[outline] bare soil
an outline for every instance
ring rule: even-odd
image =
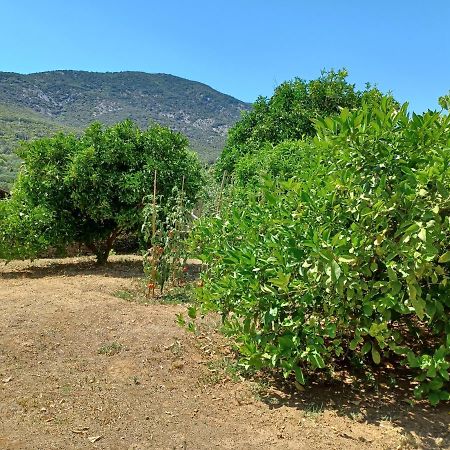
[[[450,448],[450,418],[448,405],[431,408],[424,403],[409,404],[397,391],[382,385],[374,391],[349,383],[316,385],[301,391],[270,377],[246,379],[233,375],[230,351],[224,339],[215,332],[215,319],[207,320],[197,335],[187,332],[176,323],[176,314],[185,312],[186,305],[136,302],[132,294],[137,288],[142,266],[138,257],[113,257],[105,267],[99,269],[89,257],[29,262],[14,262],[0,268],[0,449],[328,449],[367,449]]]

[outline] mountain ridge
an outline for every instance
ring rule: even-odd
[[[101,72],[80,71],[69,69],[22,74],[13,72],[0,72],[0,153],[9,155],[21,139],[32,139],[58,130],[79,132],[96,120],[107,126],[130,117],[143,128],[152,123],[158,123],[181,132],[187,136],[193,150],[197,151],[202,159],[207,162],[213,162],[222,150],[228,130],[241,116],[242,111],[250,110],[250,105],[227,94],[223,94],[204,83],[164,73],[153,74],[139,71]],[[22,116],[29,119],[29,123],[21,119]],[[13,157],[7,157],[12,160],[17,164]],[[10,110],[15,111],[8,116]]]

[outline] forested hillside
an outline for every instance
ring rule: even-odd
[[[20,161],[14,152],[14,148],[18,145],[20,141],[33,139],[51,135],[59,131],[69,131],[78,132],[78,129],[61,124],[46,117],[27,108],[0,104],[0,187],[8,188],[15,177]]]

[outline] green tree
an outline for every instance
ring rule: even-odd
[[[207,270],[203,273],[204,285],[200,292],[201,305],[220,312],[248,366],[280,368],[286,376],[293,374],[302,385],[310,372],[335,368],[345,360],[364,365],[367,371],[374,370],[383,361],[389,361],[398,371],[400,365],[406,366],[419,382],[415,390],[417,396],[425,396],[434,404],[450,398],[450,155],[449,139],[450,116],[436,112],[407,116],[407,104],[400,107],[385,97],[377,108],[368,106],[356,111],[343,110],[340,115],[316,121],[317,136],[307,143],[289,142],[279,144],[278,153],[304,151],[309,156],[295,161],[297,172],[294,179],[268,177],[251,189],[241,189],[221,215],[204,219],[196,226],[194,245]]]
[[[440,106],[445,110],[450,111],[450,91],[449,94],[439,97],[438,101]]]
[[[379,104],[382,94],[377,88],[367,85],[365,90],[361,91],[355,89],[355,85],[347,83],[347,70],[323,72],[321,76],[315,80],[307,81],[297,78],[291,81],[286,81],[276,88],[271,98],[259,97],[253,106],[252,110],[244,114],[242,118],[229,132],[226,145],[217,163],[217,173],[219,178],[224,171],[232,174],[237,163],[243,156],[256,153],[286,140],[298,140],[315,134],[314,120],[338,114],[342,108],[353,109],[361,106],[363,102],[374,105]]]
[[[154,126],[144,131],[128,120],[106,129],[99,124],[92,124],[80,138],[70,134],[59,134],[51,138],[46,138],[23,144],[18,153],[25,163],[14,186],[11,199],[3,202],[0,211],[0,258],[33,258],[50,245],[61,249],[73,242],[83,243],[96,255],[99,263],[106,262],[114,241],[120,233],[138,231],[142,223],[143,198],[153,193],[153,171],[157,170],[160,204],[168,200],[174,187],[181,186],[184,176],[184,190],[189,199],[194,200],[202,184],[201,167],[195,155],[187,150],[188,140],[180,134],[160,126]]]

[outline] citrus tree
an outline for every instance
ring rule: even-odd
[[[0,257],[8,259],[15,258],[33,258],[50,246],[62,248],[76,242],[85,244],[97,257],[99,263],[106,262],[114,241],[120,233],[140,230],[142,222],[143,199],[153,191],[154,171],[158,173],[158,194],[163,202],[169,198],[174,187],[181,184],[184,177],[184,192],[189,199],[194,199],[202,185],[201,167],[195,155],[187,150],[188,140],[180,134],[160,126],[154,126],[142,131],[133,122],[127,120],[106,129],[97,123],[90,126],[80,137],[70,134],[62,134],[23,144],[18,153],[24,162],[9,200],[3,201],[0,207]]]
[[[287,377],[294,373],[299,383],[304,384],[311,372],[332,370],[345,362],[363,364],[368,372],[387,362],[396,369],[405,365],[419,383],[416,389],[417,396],[426,396],[433,404],[449,399],[450,341],[450,117],[436,112],[408,116],[405,105],[400,108],[388,98],[384,98],[378,108],[368,107],[354,111],[344,110],[337,116],[316,121],[317,138],[308,143],[286,143],[282,145],[307,151],[308,157],[296,160],[296,178],[267,178],[249,190],[241,189],[221,215],[204,219],[197,225],[193,245],[208,268],[204,275],[204,285],[199,294],[202,307],[220,312],[245,361],[248,366],[280,368]]]
[[[321,76],[317,79],[309,81],[297,78],[291,81],[287,81],[278,86],[270,98],[259,97],[253,106],[252,110],[244,114],[242,118],[234,127],[230,129],[226,145],[215,167],[219,179],[225,170],[228,174],[234,173],[236,164],[242,157],[260,152],[264,154],[266,150],[277,144],[287,140],[296,140],[315,135],[314,120],[320,118],[338,114],[342,108],[351,109],[361,107],[363,102],[370,105],[378,105],[382,97],[381,93],[377,88],[367,85],[365,90],[360,91],[347,81],[347,71],[343,69],[338,71],[323,71]]]

